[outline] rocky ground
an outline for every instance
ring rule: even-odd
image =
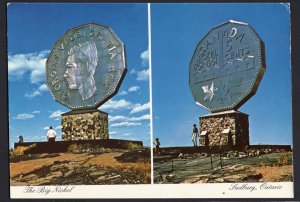
[[[106,150],[95,152],[85,152],[81,151],[55,154],[34,154],[11,156],[10,161],[11,186],[26,186],[30,185],[34,186],[43,185],[91,185],[114,184],[145,184],[150,183],[151,168],[150,165],[150,149],[130,150],[113,150]]]
[[[154,182],[160,184],[187,183],[220,183],[243,182],[265,182],[288,181],[293,181],[292,168],[292,152],[272,152],[274,153],[269,153],[246,156],[246,153],[230,156],[222,157],[222,169],[221,167],[219,155],[212,155],[212,159],[208,154],[200,154],[184,155],[182,154],[177,157],[166,156],[156,157],[154,160]]]

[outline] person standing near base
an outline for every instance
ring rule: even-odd
[[[24,136],[20,135],[18,141],[18,143],[23,143],[24,141],[23,137]]]
[[[50,126],[48,131],[47,134],[47,138],[48,142],[55,142],[56,135],[57,135],[55,131],[55,130],[52,129],[52,126]]]
[[[196,125],[197,124],[193,124],[194,129],[193,127],[192,138],[192,140],[193,146],[197,146],[197,141],[198,133],[198,129]]]
[[[157,139],[156,137],[155,142],[153,142],[155,145],[155,155],[158,156],[159,156],[160,150],[159,152],[160,142],[158,137]]]

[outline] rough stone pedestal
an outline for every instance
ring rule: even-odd
[[[98,110],[94,109],[92,110],[84,110],[72,111],[62,114],[62,140],[65,141],[83,140],[104,139],[109,139],[108,126],[108,114]]]
[[[208,142],[209,144],[208,140],[208,136],[207,131],[202,131],[200,134],[200,146],[208,146]]]
[[[205,116],[199,117],[200,125],[200,146],[213,146],[228,145],[232,145],[236,147],[242,148],[249,145],[249,126],[248,115],[237,111],[232,110],[228,111],[210,114]]]

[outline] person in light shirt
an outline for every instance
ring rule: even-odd
[[[193,124],[193,128],[192,137],[193,146],[196,147],[197,145],[197,137],[199,136],[198,133],[198,129],[196,125],[197,124]]]
[[[47,133],[47,138],[48,142],[55,142],[56,134],[55,130],[52,129],[52,126],[50,126],[50,128]]]

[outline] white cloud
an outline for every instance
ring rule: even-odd
[[[23,138],[25,139],[23,140],[28,141],[37,141],[45,138],[45,136],[27,136]]]
[[[119,93],[117,94],[122,95],[126,95],[127,93],[127,92],[123,90],[124,91],[122,91]]]
[[[37,96],[40,96],[42,94],[37,90],[31,93],[26,93],[24,96],[27,98],[31,99]]]
[[[45,127],[42,129],[46,130],[49,130],[49,126]]]
[[[30,113],[25,113],[19,114],[15,117],[13,117],[13,119],[22,120],[31,119],[35,117],[35,115],[40,113],[40,111],[36,110]]]
[[[112,131],[108,133],[111,135],[113,135],[119,133],[115,131]]]
[[[150,114],[148,114],[138,117],[133,117],[128,120],[130,121],[139,121],[146,120],[150,120],[151,116]]]
[[[138,71],[137,74],[137,80],[140,81],[144,81],[149,80],[149,69],[145,69],[145,70]]]
[[[99,109],[103,110],[114,109],[129,109],[133,108],[133,104],[129,101],[123,100],[125,99],[117,100],[111,100],[113,99],[110,100],[100,107]]]
[[[149,80],[149,67],[148,69],[144,69],[140,71],[138,71],[134,69],[133,68],[130,72],[130,74],[136,74],[137,76],[137,80],[140,81],[145,81]]]
[[[129,92],[135,92],[139,90],[141,88],[138,86],[133,86],[129,88],[128,91]]]
[[[151,118],[150,114],[148,114],[138,117],[129,117],[117,115],[118,116],[109,116],[109,120],[110,122],[119,121],[133,122],[145,120],[149,120]]]
[[[126,133],[121,136],[131,136],[133,134],[127,133]]]
[[[129,93],[139,91],[140,89],[140,87],[138,86],[133,86],[129,88],[128,91],[128,92],[124,90],[123,91],[118,94],[120,95],[127,95],[128,93],[129,91]]]
[[[60,118],[62,113],[66,113],[60,110],[56,110],[58,111],[55,111],[48,117],[54,119]]]
[[[24,114],[19,114],[15,117],[13,118],[19,120],[24,120],[31,119],[35,117],[35,115],[26,113],[22,113]]]
[[[137,80],[140,81],[145,81],[149,80],[149,67],[148,69],[144,69],[139,71],[135,69],[132,69],[130,72],[130,74],[136,74],[137,76]],[[147,50],[143,52],[142,52],[140,56],[141,60],[142,60],[142,64],[145,68],[145,66],[148,66],[149,62],[149,51]]]
[[[136,126],[140,126],[141,124],[141,123],[127,122],[121,122],[119,123],[111,124],[110,127],[127,127]]]
[[[53,129],[57,130],[62,129],[62,126],[57,126]]]
[[[145,110],[150,109],[150,102],[149,102],[147,103],[146,103],[142,105],[140,105],[140,104],[134,107],[130,112],[130,114],[135,113],[137,113]]]
[[[10,55],[8,57],[8,71],[9,79],[20,79],[25,73],[30,72],[30,79],[31,83],[37,84],[45,80],[45,66],[47,55],[48,55],[50,51],[48,50],[44,50],[44,51],[33,53],[22,54]]]
[[[39,91],[43,92],[44,91],[48,91],[48,88],[46,84],[43,84],[39,86]]]
[[[138,72],[134,69],[133,68],[130,72],[130,74],[136,74]]]
[[[25,96],[27,98],[31,99],[37,96],[40,96],[42,92],[48,91],[48,89],[46,85],[47,84],[43,84],[39,86],[38,90],[36,90],[30,93],[26,93]]]
[[[110,122],[115,121],[120,121],[128,119],[128,117],[122,116],[110,116],[108,117]]]
[[[142,64],[144,65],[148,65],[149,61],[149,52],[147,49],[146,51],[142,52],[140,56],[142,60]]]

